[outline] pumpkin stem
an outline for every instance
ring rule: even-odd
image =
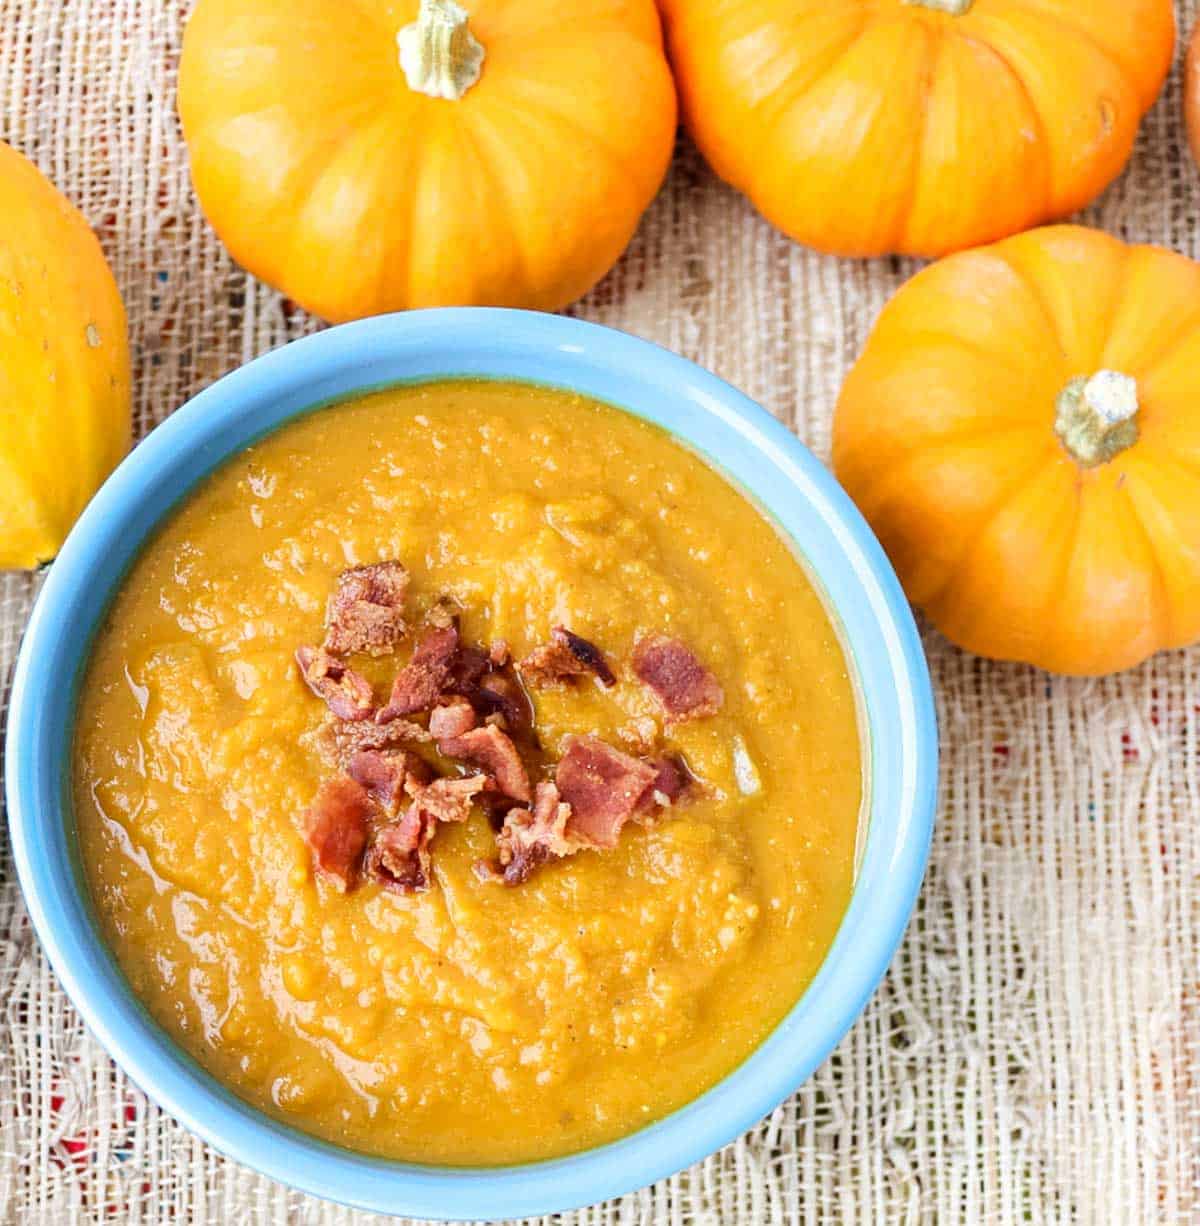
[[[458,101],[480,78],[485,50],[468,28],[468,12],[452,0],[421,0],[418,18],[397,33],[400,64],[410,89],[437,98]]]
[[[1110,461],[1138,441],[1139,429],[1136,419],[1139,409],[1137,382],[1132,377],[1115,371],[1103,370],[1089,378],[1079,377],[1071,380],[1060,394],[1056,406],[1055,432],[1069,454],[1083,467],[1094,467]]]
[[[910,5],[917,5],[956,16],[965,14],[971,7],[974,0],[903,0],[903,3]]]

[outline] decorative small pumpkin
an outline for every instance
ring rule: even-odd
[[[1200,164],[1200,21],[1198,23],[1192,37],[1186,61],[1185,78],[1185,110],[1192,151],[1196,161]]]
[[[981,655],[1028,662],[1056,672],[1097,676],[1132,666],[1158,650],[1200,639],[1200,264],[1162,249],[1132,246],[1086,228],[1062,226],[1037,230],[932,264],[901,289],[885,309],[840,395],[834,423],[833,456],[836,473],[877,533],[912,599],[951,640]]]
[[[178,102],[197,192],[206,214],[238,262],[325,320],[338,321],[404,308],[441,305],[503,305],[555,310],[581,296],[614,265],[664,178],[675,138],[676,104],[654,0],[474,0],[464,8],[445,0],[375,0],[199,0],[185,32]]]
[[[747,195],[772,223],[795,239],[823,251],[860,257],[891,252],[932,256],[980,244],[1071,213],[1094,199],[1126,165],[1141,117],[1157,97],[1171,62],[1175,30],[1172,0],[748,0],[661,0],[685,124],[716,173]]]
[[[87,501],[129,448],[131,428],[129,356],[122,301],[96,238],[81,214],[24,156],[0,141],[0,569],[29,569],[52,559]]]

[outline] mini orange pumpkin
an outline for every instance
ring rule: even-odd
[[[1196,161],[1200,164],[1200,23],[1198,23],[1192,37],[1186,62],[1185,79],[1185,110],[1192,151]]]
[[[836,473],[876,531],[914,601],[952,641],[984,656],[1023,661],[1062,673],[1096,675],[1132,666],[1158,650],[1200,639],[1200,264],[1159,248],[1130,246],[1096,231],[1062,225],[1038,230],[931,265],[903,287],[884,310],[859,360],[844,384],[834,422],[833,456]]]
[[[337,321],[408,307],[473,303],[557,309],[585,293],[618,259],[664,176],[674,142],[677,106],[653,0],[574,0],[567,12],[559,0],[469,0],[468,10],[444,0],[314,0],[199,0],[186,30],[180,73],[179,105],[196,191],[211,222],[239,263],[319,316]]]
[[[19,152],[0,141],[0,569],[31,569],[54,558],[78,515],[129,447],[131,431],[130,361],[123,304],[99,243],[82,214]]]
[[[659,0],[667,19],[668,43],[687,128],[717,174],[745,193],[772,223],[797,240],[828,253],[865,256],[893,252],[936,256],[996,239],[1066,215],[1090,202],[1120,173],[1130,155],[1139,121],[1159,93],[1171,61],[1175,30],[1172,0],[776,0]]]

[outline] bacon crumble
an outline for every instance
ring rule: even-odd
[[[317,874],[341,892],[347,892],[356,882],[359,861],[367,842],[372,804],[367,791],[348,775],[339,775],[323,782],[305,818],[304,838],[311,850]]]
[[[437,705],[430,714],[429,733],[438,741],[451,741],[461,736],[475,727],[478,721],[472,704],[464,698],[454,697]]]
[[[431,884],[431,860],[429,848],[439,822],[464,822],[470,815],[473,797],[486,786],[487,780],[482,776],[436,779],[431,782],[419,782],[410,771],[405,787],[413,800],[402,816],[379,832],[366,857],[365,872],[383,887],[394,892],[409,894],[427,891]]]
[[[471,811],[473,799],[488,786],[489,779],[484,775],[479,774],[457,778],[449,777],[439,778],[427,783],[415,783],[409,790],[415,804],[423,813],[439,822],[460,823],[467,820]]]
[[[318,729],[302,738],[313,746],[326,761],[345,769],[353,755],[361,750],[385,750],[431,742],[432,737],[427,729],[411,721],[400,719],[381,725],[369,720],[357,721],[340,720],[331,714]]]
[[[409,581],[407,569],[397,561],[383,561],[346,570],[338,576],[336,589],[329,603],[327,615],[325,650],[338,655],[364,652],[376,655],[386,653],[405,637],[408,629],[402,612]]]
[[[681,757],[674,754],[664,754],[646,760],[646,764],[655,771],[655,776],[638,801],[637,814],[652,813],[655,809],[668,807],[676,803],[693,785],[694,778]]]
[[[520,802],[530,803],[532,795],[528,774],[519,753],[510,737],[494,724],[486,724],[466,731],[456,736],[439,738],[436,742],[439,752],[446,757],[464,761],[485,771],[491,778],[496,789],[505,796]]]
[[[436,702],[442,691],[459,648],[459,635],[456,625],[436,626],[427,631],[418,644],[410,661],[395,678],[388,702],[375,716],[376,722],[382,723],[429,708]]]
[[[658,775],[654,767],[619,750],[594,736],[566,738],[566,749],[556,768],[555,780],[560,796],[571,808],[570,833],[593,847],[610,848],[616,847],[622,827],[635,813],[645,794]]]
[[[615,684],[616,678],[603,653],[592,643],[562,626],[555,626],[551,632],[550,642],[535,649],[519,666],[524,680],[536,688],[544,688],[573,682],[579,677],[592,672],[603,687],[610,688]]]
[[[358,750],[350,758],[345,772],[361,786],[388,816],[395,817],[407,794],[406,789],[411,779],[423,781],[429,778],[428,769],[420,758],[405,751],[373,750]]]
[[[431,861],[428,849],[436,824],[414,805],[409,808],[399,820],[380,831],[367,854],[364,865],[364,872],[386,889],[397,893],[408,894],[427,891],[431,884]]]
[[[533,705],[525,688],[569,684],[590,673],[607,689],[617,677],[599,648],[561,625],[552,628],[550,639],[514,668],[507,642],[496,640],[486,649],[461,642],[458,605],[443,597],[426,612],[424,631],[407,664],[395,676],[387,705],[377,708],[370,682],[339,657],[357,651],[381,655],[409,633],[402,615],[409,574],[399,562],[382,562],[345,571],[330,602],[325,645],[299,647],[295,655],[303,680],[329,707],[325,724],[309,737],[340,772],[322,784],[304,819],[304,838],[311,850],[316,874],[344,893],[364,874],[392,892],[415,893],[432,885],[430,844],[440,822],[464,822],[479,804],[496,827],[497,863],[476,865],[480,876],[520,885],[539,865],[587,850],[615,848],[628,821],[649,825],[697,783],[678,753],[650,754],[658,737],[654,721],[643,717],[619,732],[641,756],[635,757],[594,736],[567,736],[552,776],[532,786],[522,751],[539,753]],[[714,713],[724,700],[720,684],[682,641],[654,633],[636,642],[631,663],[636,676],[656,695],[669,724]],[[440,754],[475,772],[441,776],[410,746],[432,741]]]
[[[656,634],[641,638],[635,646],[631,660],[634,673],[655,695],[671,723],[716,714],[723,702],[723,691],[716,679],[700,662],[690,648],[678,639]]]
[[[300,646],[294,654],[303,680],[314,694],[321,697],[335,717],[347,721],[357,721],[371,718],[375,711],[372,687],[367,680],[323,648]]]
[[[521,808],[510,810],[497,839],[499,875],[509,886],[522,884],[540,864],[574,854],[583,845],[567,835],[567,824],[571,816],[571,806],[562,801],[556,786],[553,782],[542,782],[537,785],[535,802],[532,810]]]

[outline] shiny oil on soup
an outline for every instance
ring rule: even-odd
[[[222,1082],[270,1115],[357,1150],[438,1164],[497,1163],[558,1156],[624,1135],[694,1098],[741,1062],[799,998],[826,954],[851,894],[863,780],[854,694],[839,639],[806,574],[769,521],[721,476],[654,426],[574,394],[503,383],[456,381],[398,388],[318,410],[247,449],[209,478],[151,541],[125,581],[98,636],[79,705],[74,782],[81,849],[104,932],[133,988],[165,1030]]]

